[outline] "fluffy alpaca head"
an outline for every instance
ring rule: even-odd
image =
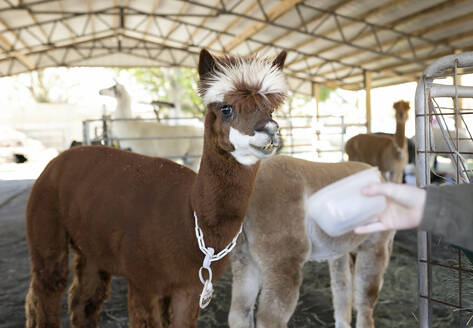
[[[404,123],[407,121],[408,117],[408,113],[410,109],[410,105],[409,101],[405,101],[401,100],[402,101],[395,102],[393,105],[394,110],[395,108],[395,113],[396,121],[400,123]]]
[[[206,50],[202,50],[200,55],[199,68],[200,81],[199,86],[200,94],[209,111],[209,115],[214,115],[212,129],[215,133],[215,137],[220,148],[232,154],[239,163],[246,165],[251,165],[255,163],[261,158],[274,154],[279,144],[278,125],[271,117],[273,111],[283,103],[287,94],[287,86],[285,77],[282,70],[286,56],[284,51],[273,61],[256,56],[252,57],[236,57],[232,56],[214,57]]]
[[[258,56],[246,57],[239,57],[227,56],[219,58],[215,58],[214,65],[208,71],[206,76],[201,76],[200,93],[204,103],[207,105],[224,101],[226,95],[231,94],[238,94],[244,97],[258,94],[262,96],[271,95],[276,95],[283,98],[287,95],[287,85],[285,77],[282,71],[282,67],[287,53],[283,51],[273,62]]]

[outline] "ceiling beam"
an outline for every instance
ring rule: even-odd
[[[180,25],[182,23],[178,22],[174,22],[169,31],[164,38],[166,41],[171,35],[171,34],[175,32]],[[181,7],[179,11],[179,14],[184,14],[188,9],[190,5],[190,4],[186,2]]]
[[[473,34],[473,29],[462,33],[437,40],[436,41],[439,45],[452,43],[467,39],[471,39]],[[431,58],[439,58],[443,56],[448,55],[454,53],[449,50],[445,50],[432,56],[424,57],[420,58],[419,67],[422,71],[426,66],[425,61]],[[357,64],[362,66],[367,65],[371,65],[387,59],[379,56],[379,58],[370,58],[361,61],[357,61]],[[387,65],[374,69],[383,71],[396,69],[409,64],[398,63]],[[417,52],[420,52],[432,48],[428,45],[422,45],[415,48]],[[402,56],[411,50],[404,49],[397,52],[397,55]],[[334,71],[337,73],[348,70],[345,68],[341,68]],[[405,75],[404,73],[396,72],[396,74],[401,75]]]
[[[49,37],[45,30],[44,30],[42,26],[39,22],[36,17],[32,12],[30,8],[27,7],[26,11],[29,16],[35,24],[38,29],[43,36],[46,43],[49,43]]]
[[[146,25],[143,32],[144,36],[146,37],[151,27],[154,17],[152,16],[148,16],[146,19]],[[160,3],[160,0],[154,0],[154,1],[153,5],[151,9],[151,13],[155,13]]]
[[[315,15],[311,18],[311,19],[298,25],[297,29],[299,29],[312,23],[320,20],[322,22],[325,18],[326,20],[327,14],[325,13],[319,13]],[[341,8],[354,1],[355,0],[343,0],[341,1],[331,6],[330,6],[328,10],[333,11],[339,10]],[[285,38],[296,32],[292,31],[287,31],[269,41],[269,44],[273,44]],[[263,45],[259,47],[250,54],[254,54],[258,53],[267,47]]]
[[[89,14],[92,12],[93,12],[92,4],[92,0],[86,0],[87,2],[87,9],[89,13],[88,18],[90,19],[92,34],[94,35],[96,30],[95,29],[95,19],[94,15]]]
[[[411,0],[396,0],[384,5],[373,8],[358,16],[356,18],[360,20],[366,20],[372,17],[385,13],[410,1]],[[323,32],[326,35],[330,35],[336,33],[340,33],[340,31],[348,28],[359,22],[353,21],[348,21],[340,24],[340,29],[337,27],[335,27]],[[308,39],[297,44],[294,48],[298,49],[303,47],[316,41],[316,40],[312,38],[308,38]],[[288,63],[288,65],[293,65],[305,59],[300,58]],[[341,46],[337,44],[324,49],[329,49],[336,46]],[[323,49],[317,52],[322,53],[326,51]],[[336,10],[332,10],[328,9],[328,11],[335,12]]]
[[[30,70],[34,69],[35,66],[27,56],[23,54],[19,51],[14,50],[11,55],[15,58],[22,64]],[[6,49],[10,50],[15,48],[13,43],[3,34],[5,33],[0,33],[0,42]],[[21,39],[17,33],[13,32],[7,32],[9,33],[26,49],[30,49],[30,47]],[[9,29],[9,26],[2,20],[0,20],[0,27],[5,29]]]
[[[183,49],[170,46],[163,44],[162,37],[157,37],[156,40],[150,38],[145,41],[159,46],[160,46],[189,53],[189,54],[194,55],[198,57],[200,51],[192,51],[188,49]],[[333,88],[341,88],[349,90],[356,90],[352,88],[344,85],[335,81],[313,81]],[[126,31],[122,34],[126,37],[136,40],[142,40],[140,33],[142,32],[137,32],[131,33],[128,31]],[[286,76],[300,80],[308,81],[310,82],[311,80],[304,76],[298,74],[294,74],[291,72],[286,72]],[[136,33],[136,35],[133,34]]]
[[[20,55],[27,56],[41,53],[53,50],[72,46],[95,40],[100,40],[112,37],[116,35],[115,31],[107,31],[105,32],[97,32],[94,37],[90,34],[85,36],[79,36],[73,39],[68,39],[57,41],[52,46],[51,44],[47,45],[43,45],[33,48],[25,54],[23,51],[17,51]],[[11,53],[4,54],[0,54],[0,61],[6,60],[12,57],[15,57],[15,54]]]
[[[189,37],[186,43],[186,46],[190,45],[193,41],[196,36],[201,30],[204,25],[212,18],[213,18],[212,16],[208,16],[208,17],[203,18],[199,24],[199,26],[194,28],[194,30]],[[216,14],[216,12],[215,10],[211,10],[210,13],[212,15]]]
[[[454,6],[462,3],[469,0],[448,0],[440,4],[429,7],[418,12],[413,13],[407,16],[400,17],[400,18],[386,24],[386,27],[390,29],[399,29],[400,26],[403,26],[408,24],[415,20],[419,20],[429,16],[434,15]],[[352,42],[362,40],[368,37],[372,37],[373,35],[372,31],[368,31],[356,36],[349,41]],[[344,46],[340,44],[336,44],[331,46],[318,50],[319,55],[320,54],[332,51],[339,48]],[[346,53],[342,56],[337,57],[337,59],[356,56],[362,53],[364,51],[361,49],[356,49],[350,53]],[[386,47],[397,41],[398,36],[395,37],[380,43],[380,47]],[[412,50],[406,53],[411,54]],[[295,63],[289,63],[290,65]]]
[[[68,31],[70,35],[72,38],[76,37],[76,33],[75,32],[67,22],[68,21],[63,20],[62,23]],[[58,7],[61,12],[64,12],[64,7],[63,9],[62,2],[60,1],[55,2],[57,3]]]
[[[268,26],[263,22],[255,22],[246,28],[243,32],[238,35],[231,41],[225,45],[225,51],[229,52],[249,38],[262,30]],[[303,0],[284,0],[274,7],[266,14],[268,21],[272,21],[285,14],[290,10],[296,5]]]
[[[18,51],[12,51],[10,54],[22,64],[30,70],[34,70],[35,66],[29,59],[29,58]],[[2,34],[0,34],[0,43],[6,48],[12,48],[12,45],[10,41]]]
[[[227,32],[234,27],[240,23],[245,18],[241,17],[237,17],[221,31],[226,32]],[[253,1],[244,11],[244,15],[249,15],[258,7],[258,3],[257,1]],[[219,41],[219,36],[218,36],[213,39],[213,40],[208,43],[207,42],[206,48],[211,48],[215,42]],[[261,4],[262,3],[266,0],[261,0]]]

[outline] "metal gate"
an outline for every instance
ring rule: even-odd
[[[416,128],[417,150],[416,155],[417,185],[423,187],[431,183],[431,169],[434,157],[440,155],[450,159],[451,169],[454,173],[449,180],[455,183],[470,183],[473,179],[471,158],[472,158],[473,107],[471,102],[473,97],[473,86],[460,86],[463,75],[473,72],[473,52],[446,56],[428,66],[418,84],[416,92]],[[419,300],[419,327],[473,327],[473,265],[465,252],[424,231],[418,231]]]
[[[343,116],[336,116],[291,115],[293,116],[275,116],[274,119],[279,123],[281,136],[283,140],[283,146],[279,153],[281,154],[305,158],[306,159],[313,160],[321,157],[321,154],[334,154],[342,160],[344,152],[344,139],[346,130]],[[197,138],[197,136],[176,135],[163,137],[158,135],[149,137],[135,136],[122,136],[118,137],[113,135],[113,122],[142,121],[156,121],[152,119],[113,119],[108,116],[104,116],[100,119],[83,120],[83,143],[87,145],[92,144],[100,144],[110,146],[118,147],[121,140],[140,140],[146,142],[146,140],[168,140]],[[167,121],[177,121],[185,125],[194,122],[201,122],[201,118],[193,117],[185,117],[181,118],[161,118],[160,122],[167,125]],[[337,145],[330,148],[320,148],[319,144],[322,138],[332,135],[332,138],[337,140]],[[313,127],[316,120],[323,125],[325,131],[321,134],[319,129]],[[167,154],[165,157],[172,160],[178,160],[182,157],[173,154]],[[200,155],[190,155],[190,157],[200,157]]]

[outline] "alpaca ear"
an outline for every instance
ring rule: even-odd
[[[202,49],[200,53],[198,69],[200,78],[202,79],[206,75],[211,72],[214,71],[216,65],[214,57],[205,49]]]
[[[281,70],[283,69],[287,54],[287,53],[284,49],[275,59],[272,64],[276,67],[280,69]]]

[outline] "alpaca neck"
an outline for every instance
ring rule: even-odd
[[[406,141],[405,134],[405,123],[401,122],[397,122],[396,127],[396,131],[394,137],[394,139],[398,147],[403,148]]]
[[[116,110],[114,114],[114,118],[132,118],[131,103],[131,101],[129,95],[125,93],[123,93],[116,98],[117,103]]]
[[[214,138],[210,138],[213,120],[213,114],[209,113],[205,119],[204,146],[199,172],[192,187],[190,201],[192,209],[198,215],[199,226],[203,229],[206,241],[218,250],[227,245],[238,231],[241,225],[248,206],[250,197],[254,186],[258,165],[246,166],[240,164],[228,153],[221,150],[216,143]]]

